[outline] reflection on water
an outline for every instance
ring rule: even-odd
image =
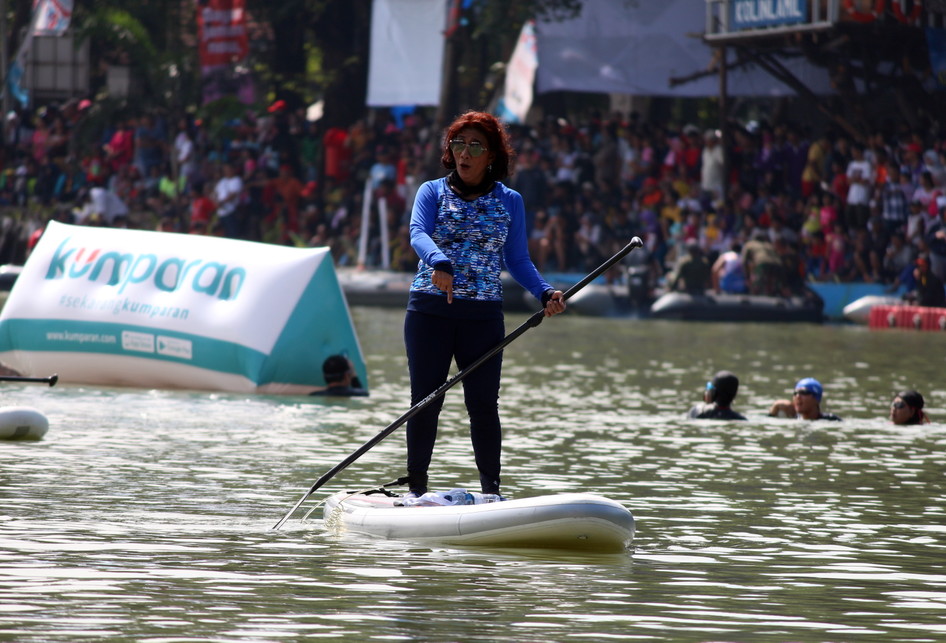
[[[391,435],[327,484],[277,533],[270,529],[320,475],[398,418],[408,400],[399,311],[354,310],[373,385],[371,398],[354,400],[252,397],[200,393],[7,385],[3,403],[39,407],[50,418],[50,431],[42,442],[0,442],[0,640],[281,641],[309,638],[488,641],[585,640],[933,640],[946,636],[946,519],[946,388],[942,381],[944,337],[843,327],[683,324],[564,317],[548,320],[507,348],[502,399],[506,435],[504,491],[514,496],[573,491],[598,492],[628,505],[638,521],[633,552],[608,555],[431,547],[326,531],[319,520],[298,520],[314,503],[336,490],[389,482],[402,473],[403,434]],[[449,391],[431,477],[436,486],[472,485],[475,480],[460,391]],[[713,371],[732,369],[743,381],[735,406],[750,417],[749,423],[691,422],[682,418]],[[768,404],[808,374],[825,384],[825,406],[846,418],[842,424],[812,424],[764,417]],[[908,386],[922,389],[937,425],[895,428],[884,420],[894,391]]]

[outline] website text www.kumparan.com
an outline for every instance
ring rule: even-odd
[[[63,342],[70,342],[82,344],[88,343],[109,344],[117,344],[117,337],[111,334],[95,333],[85,333],[66,331],[50,331],[46,333],[46,341]]]

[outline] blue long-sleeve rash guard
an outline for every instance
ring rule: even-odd
[[[410,222],[411,244],[420,259],[417,273],[411,285],[411,309],[429,311],[431,305],[444,312],[445,293],[431,283],[434,268],[447,270],[454,275],[452,313],[468,312],[464,302],[494,302],[500,305],[496,309],[501,314],[502,291],[500,256],[512,277],[539,300],[552,288],[539,274],[528,253],[523,201],[519,193],[497,182],[489,193],[470,201],[463,200],[449,188],[446,177],[423,183],[416,194]],[[441,297],[443,302],[432,302],[424,295]]]

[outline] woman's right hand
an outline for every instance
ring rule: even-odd
[[[439,270],[434,270],[431,278],[433,285],[447,294],[447,300],[448,304],[452,303],[453,293],[453,275],[447,272]]]

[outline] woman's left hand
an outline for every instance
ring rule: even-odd
[[[544,314],[546,317],[550,317],[565,311],[566,307],[566,303],[562,291],[556,290],[551,296],[544,309]]]
[[[446,293],[447,299],[447,303],[451,305],[453,298],[453,275],[448,272],[440,270],[434,270],[432,274],[432,284],[442,291]]]

